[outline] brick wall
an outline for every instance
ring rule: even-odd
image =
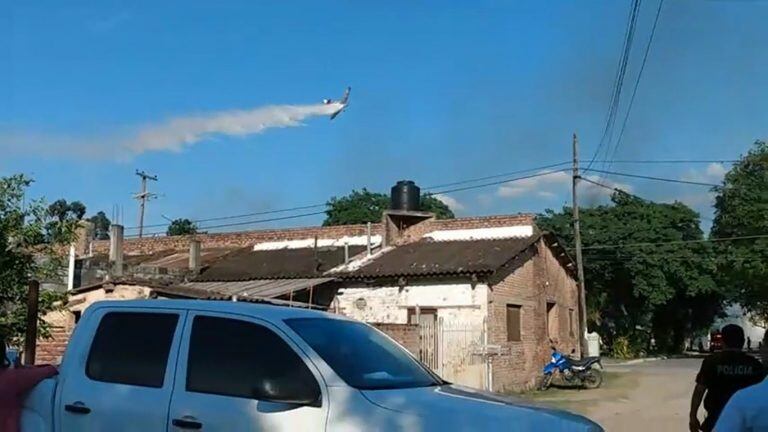
[[[367,225],[349,225],[347,226],[321,227],[312,227],[206,234],[199,234],[194,237],[200,240],[203,248],[249,246],[259,242],[272,241],[295,240],[317,237],[321,239],[349,236],[367,235]],[[533,225],[535,216],[528,214],[462,218],[448,220],[433,220],[427,221],[410,228],[407,233],[408,241],[415,241],[427,232],[444,229],[461,229],[497,227],[515,225]],[[124,254],[149,254],[163,250],[188,250],[191,236],[180,236],[164,237],[126,238],[124,244]],[[94,253],[109,253],[109,241],[93,241],[93,249]],[[383,235],[384,228],[381,223],[372,224],[372,235]]]
[[[321,239],[339,238],[345,236],[358,236],[367,234],[367,225],[347,225],[349,226],[315,227],[252,231],[225,233],[199,234],[193,237],[201,241],[202,248],[225,247],[243,247],[253,245],[260,242],[304,239],[317,237]],[[164,237],[126,238],[123,246],[125,254],[149,254],[162,250],[188,250],[191,236]],[[93,246],[94,253],[109,253],[109,241],[94,241]],[[380,235],[382,231],[382,224],[372,224],[372,235]]]
[[[500,391],[511,390],[517,391],[531,388],[550,355],[550,336],[557,341],[558,348],[567,354],[575,348],[578,357],[578,315],[576,283],[557,261],[543,241],[537,243],[538,252],[534,257],[499,283],[493,286],[489,304],[489,343],[501,345],[503,355],[493,358],[494,390]],[[507,341],[507,305],[521,305],[521,341]],[[551,336],[547,323],[547,302],[555,303],[553,330]],[[568,315],[570,309],[574,310],[574,333],[570,333]]]
[[[415,324],[403,324],[381,323],[375,323],[370,325],[372,325],[388,335],[393,339],[399,343],[415,356],[419,357],[419,326]]]
[[[35,360],[35,364],[59,364],[63,355],[75,325],[74,319],[74,315],[66,311],[58,311],[50,313],[44,317],[45,321],[51,326],[50,338],[37,340],[37,344]]]

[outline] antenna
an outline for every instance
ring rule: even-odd
[[[146,203],[149,200],[157,197],[157,195],[147,191],[147,180],[157,181],[158,179],[156,175],[150,175],[143,171],[136,170],[135,174],[141,178],[141,191],[133,197],[139,201],[139,211],[138,234],[139,239],[143,236],[143,230],[144,218]]]

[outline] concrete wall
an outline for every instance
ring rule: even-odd
[[[492,286],[489,307],[489,343],[502,346],[502,355],[492,358],[493,370],[494,390],[524,390],[533,386],[538,375],[550,356],[550,335],[562,352],[570,353],[573,348],[579,356],[578,331],[578,298],[576,282],[573,278],[558,262],[544,243],[540,242],[535,256],[499,283]],[[511,342],[507,340],[507,305],[521,305],[521,341]],[[553,319],[548,329],[547,308],[547,301],[555,304]],[[569,327],[569,310],[573,311],[573,333]]]
[[[448,321],[474,322],[481,323],[487,312],[488,288],[485,284],[472,285],[464,282],[437,282],[433,283],[423,282],[418,285],[412,283],[403,287],[370,287],[350,285],[339,290],[334,303],[338,305],[338,313],[366,322],[407,324],[409,307],[436,308],[438,317]]]

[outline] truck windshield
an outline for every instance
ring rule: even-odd
[[[440,380],[414,359],[401,347],[376,330],[362,323],[335,319],[315,318],[287,319],[287,324],[320,355],[327,364],[350,386],[363,390],[397,389],[433,386],[443,384]]]

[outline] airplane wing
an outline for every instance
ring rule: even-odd
[[[337,111],[332,114],[331,113],[330,120],[331,120],[335,119],[342,110],[341,109]]]
[[[341,100],[340,101],[341,104],[346,105],[348,102],[349,97],[351,89],[351,87],[347,87],[343,96]]]

